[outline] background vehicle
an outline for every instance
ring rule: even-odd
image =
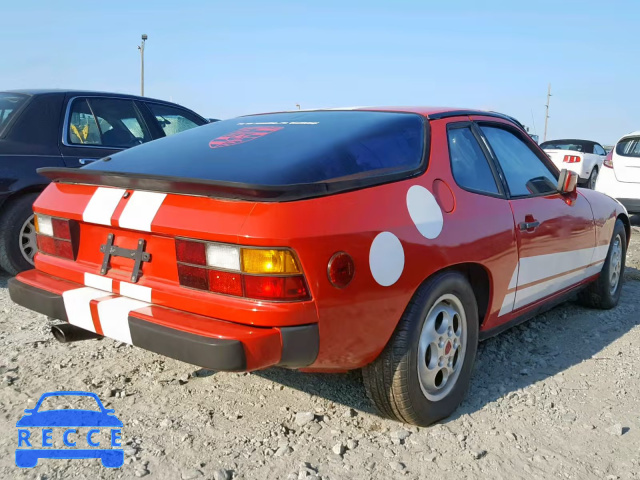
[[[617,199],[626,207],[629,212],[640,213],[640,131],[636,131],[622,137],[608,155],[604,163],[604,167],[597,181],[595,189]]]
[[[49,181],[35,172],[41,167],[79,167],[130,147],[208,123],[206,119],[183,107],[164,101],[122,94],[59,90],[23,90],[0,93],[0,267],[13,275],[32,266],[36,245],[31,204]]]
[[[557,304],[578,291],[584,304],[600,308],[615,307],[620,295],[626,247],[630,234],[629,220],[621,204],[597,192],[577,188],[576,172],[559,171],[516,121],[504,115],[479,111],[420,108],[363,109],[274,113],[224,120],[118,154],[80,169],[52,168],[39,170],[53,180],[34,205],[39,227],[36,267],[8,281],[12,301],[62,321],[70,340],[88,331],[214,370],[256,370],[278,365],[310,371],[340,371],[362,368],[367,392],[384,415],[424,426],[450,414],[463,399],[471,374],[478,342]]]
[[[580,183],[585,186],[591,189],[595,187],[596,178],[601,170],[606,153],[603,147],[598,143],[592,141],[568,139],[543,142],[540,146],[549,156],[558,169],[567,169],[575,172],[579,175]]]

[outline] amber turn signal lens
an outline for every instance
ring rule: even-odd
[[[294,274],[301,273],[298,263],[292,252],[288,250],[264,249],[255,249],[241,248],[242,270],[244,273],[255,274]]]

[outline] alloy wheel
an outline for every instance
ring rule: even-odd
[[[418,375],[421,388],[427,399],[431,401],[438,401],[445,397],[454,387],[463,365],[466,348],[467,336],[467,322],[465,312],[461,302],[455,295],[447,294],[438,299],[428,313],[422,327],[418,347]]]
[[[34,264],[34,257],[37,250],[36,231],[34,221],[34,215],[31,215],[23,224],[20,233],[20,251],[24,258],[32,265]]]

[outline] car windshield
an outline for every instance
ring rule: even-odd
[[[288,185],[363,179],[416,170],[422,163],[425,137],[423,118],[417,114],[405,113],[355,111],[310,111],[250,116],[216,122],[116,154],[110,161],[95,162],[86,168],[98,170],[262,185]]]
[[[541,144],[541,148],[546,149],[556,149],[569,150],[581,152],[587,152],[586,143],[574,140],[558,140],[556,141],[551,141],[545,142]]]
[[[629,137],[623,139],[619,141],[615,148],[616,154],[623,156],[632,157],[640,157],[640,137]]]
[[[101,411],[101,409],[94,397],[82,395],[53,395],[44,398],[37,411],[39,412],[55,410],[76,409],[82,410]]]
[[[0,134],[8,123],[10,119],[17,109],[25,103],[29,97],[26,95],[14,93],[6,93],[0,92]]]

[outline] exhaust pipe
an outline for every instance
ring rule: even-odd
[[[103,337],[90,331],[81,328],[67,323],[52,325],[51,331],[54,337],[57,340],[62,343],[66,343],[84,340],[95,339],[99,339]]]

